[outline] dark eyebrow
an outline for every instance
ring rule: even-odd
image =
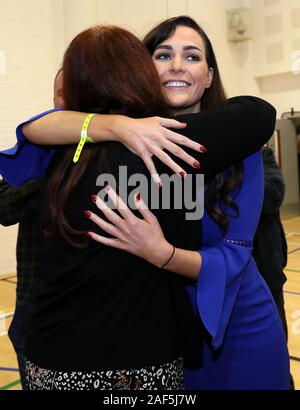
[[[183,46],[183,50],[198,50],[201,54],[202,52],[203,51],[199,48],[195,46],[189,45],[187,46]],[[171,50],[173,49],[171,45],[158,45],[155,50],[162,49]]]
[[[163,49],[172,50],[172,46],[168,45],[158,45],[155,50],[159,49]]]
[[[200,51],[202,54],[202,50],[199,48],[195,46],[189,45],[190,46],[185,46],[184,45],[183,50],[192,50],[194,49]]]

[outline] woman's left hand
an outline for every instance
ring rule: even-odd
[[[143,219],[137,218],[111,187],[107,185],[105,189],[121,216],[108,207],[108,205],[99,197],[93,194],[92,199],[103,213],[109,222],[107,222],[103,219],[90,211],[85,211],[85,215],[89,218],[104,231],[114,238],[108,238],[90,231],[86,234],[99,243],[126,251],[138,256],[159,267],[163,265],[170,254],[172,253],[173,247],[165,238],[158,221],[154,214],[147,208],[139,193],[134,196],[135,204]]]

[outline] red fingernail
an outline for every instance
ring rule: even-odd
[[[183,172],[179,172],[179,174],[181,177],[185,177],[186,173],[185,175],[185,172],[181,171]]]
[[[136,196],[136,200],[139,201],[140,201],[141,197],[140,193],[138,192]]]
[[[97,199],[97,196],[95,195],[91,195],[91,200],[96,203]]]
[[[207,151],[208,150],[204,147],[200,147],[200,151],[203,153],[206,153]]]
[[[89,218],[91,217],[91,212],[89,211],[84,211],[84,215]]]
[[[83,234],[86,234],[84,235],[88,237],[91,238],[91,236],[89,232],[87,231]]]
[[[201,167],[200,163],[197,161],[196,160],[193,164],[194,168],[200,169]]]
[[[158,186],[160,190],[161,189],[163,185],[162,182],[158,182]]]

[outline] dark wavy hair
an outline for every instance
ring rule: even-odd
[[[182,26],[191,28],[196,31],[204,42],[206,59],[208,66],[213,69],[213,80],[210,88],[206,89],[201,99],[201,111],[211,111],[226,106],[227,102],[216,59],[211,42],[204,31],[193,19],[188,16],[178,16],[166,20],[155,27],[146,35],[143,41],[152,56],[157,46],[172,36],[178,26]],[[228,195],[232,191],[239,188],[242,180],[242,163],[230,166],[225,172],[219,174],[205,185],[205,207],[209,215],[212,217],[225,233],[228,229],[229,217],[222,208],[223,203],[227,205],[235,211],[236,216],[239,212],[238,204]]]
[[[106,114],[115,113],[137,118],[159,115],[170,115],[164,98],[158,75],[150,55],[141,41],[127,30],[113,26],[95,26],[80,33],[73,39],[65,53],[62,68],[64,74],[63,91],[65,108],[69,110]],[[49,205],[49,216],[52,230],[57,231],[67,240],[75,246],[74,235],[82,235],[84,233],[74,230],[68,221],[64,211],[67,203],[72,200],[72,195],[83,176],[87,168],[93,161],[105,168],[106,157],[105,152],[107,143],[86,145],[77,164],[73,164],[74,146],[69,146],[59,149],[50,167],[50,175],[47,188],[47,201]]]

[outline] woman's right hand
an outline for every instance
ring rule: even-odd
[[[139,119],[135,119],[124,116],[119,116],[119,121],[115,121],[115,134],[118,133],[118,140],[124,144],[130,151],[137,155],[142,159],[153,178],[156,183],[162,183],[152,159],[153,155],[160,159],[163,163],[176,173],[182,176],[186,174],[183,168],[178,165],[165,151],[171,153],[184,161],[191,166],[199,169],[200,165],[198,161],[183,150],[179,145],[188,147],[198,152],[206,152],[205,147],[194,141],[167,128],[181,129],[186,127],[186,123],[182,123],[177,120],[159,117],[152,117]]]

